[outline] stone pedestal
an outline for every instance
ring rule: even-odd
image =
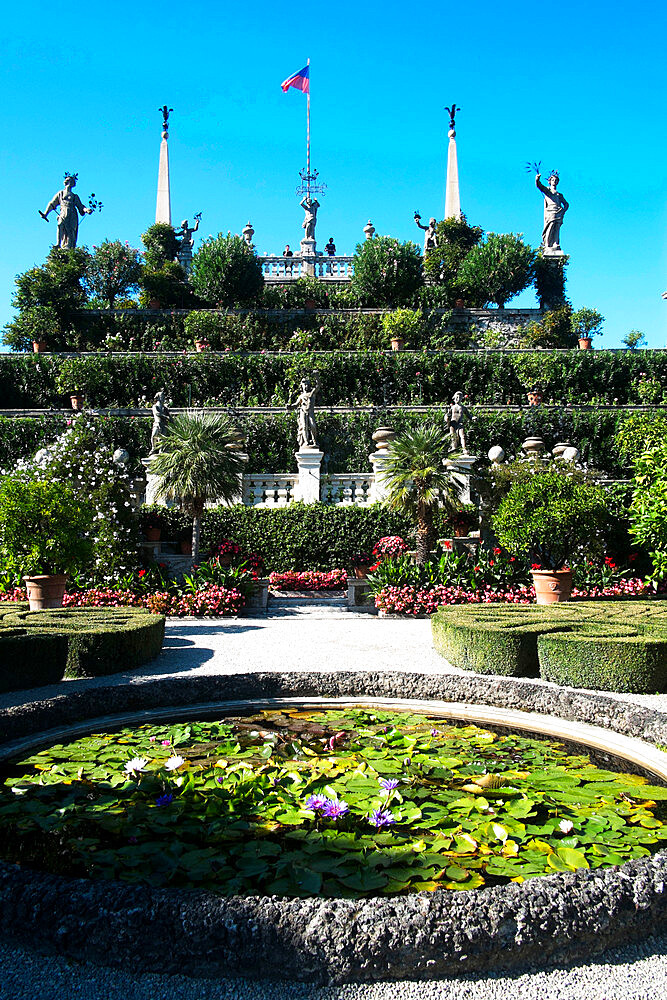
[[[177,257],[178,261],[189,277],[191,270],[193,256],[192,247],[189,245],[181,248],[177,253]]]
[[[315,264],[317,259],[316,248],[316,239],[303,238],[300,244],[300,255],[303,260],[305,273],[311,276],[315,276]]]
[[[320,501],[320,481],[323,452],[316,448],[308,447],[302,447],[295,455],[297,462],[299,479],[294,491],[294,499],[307,503],[315,503]]]
[[[156,493],[160,480],[160,478],[151,472],[152,458],[150,457],[141,459],[142,464],[145,468],[146,472],[146,478],[145,501],[146,505],[158,504],[162,506],[167,506],[165,500],[156,498]]]
[[[374,480],[369,492],[368,499],[368,503],[381,502],[387,498],[389,491],[385,478],[385,472],[389,458],[388,450],[384,447],[369,455],[369,460],[373,468],[374,474]]]
[[[450,468],[455,478],[461,487],[460,499],[463,504],[472,504],[470,485],[471,468],[477,460],[477,456],[467,455],[460,454],[445,460],[446,467]]]

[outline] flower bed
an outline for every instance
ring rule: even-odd
[[[192,593],[176,594],[164,591],[141,595],[131,591],[106,588],[96,588],[66,593],[62,603],[64,608],[109,607],[145,607],[154,614],[172,617],[226,617],[236,615],[245,607],[246,598],[237,588],[227,588],[210,584]],[[3,600],[15,602],[26,602],[26,591],[20,588],[15,589],[3,595]]]
[[[347,585],[347,572],[343,569],[335,569],[327,572],[309,571],[302,572],[270,573],[269,582],[272,589],[277,590],[291,590],[295,591],[312,590],[318,591],[325,590],[338,590],[345,589]]]

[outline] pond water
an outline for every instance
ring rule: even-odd
[[[0,820],[6,832],[0,853],[4,859],[50,872],[167,886],[206,888],[225,894],[349,897],[400,894],[423,890],[469,890],[571,870],[620,864],[667,847],[667,790],[638,775],[596,768],[590,757],[558,742],[449,722],[432,716],[380,709],[301,710],[284,708],[208,721],[147,725],[91,735],[4,765],[0,780]]]

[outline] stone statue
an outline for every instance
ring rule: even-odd
[[[56,194],[48,204],[44,212],[39,212],[42,218],[47,222],[49,213],[54,210],[58,210],[57,231],[57,247],[72,249],[76,247],[78,234],[79,215],[92,214],[93,209],[84,206],[78,195],[73,192],[78,176],[77,174],[66,174],[64,180],[64,188]]]
[[[565,212],[569,209],[569,204],[561,193],[556,190],[559,180],[558,174],[554,172],[549,178],[549,188],[545,187],[540,180],[541,174],[537,171],[535,179],[536,187],[544,194],[544,226],[542,234],[542,247],[545,255],[562,253],[560,245],[560,232]]]
[[[454,395],[452,404],[450,405],[447,416],[447,421],[450,437],[450,452],[460,452],[464,455],[469,455],[466,444],[464,422],[465,419],[474,419],[473,415],[463,402],[463,392],[457,391]]]
[[[305,231],[303,239],[310,240],[315,240],[315,229],[317,218],[317,212],[320,206],[318,201],[307,196],[299,203],[306,213],[302,227]]]
[[[192,234],[198,231],[201,219],[201,213],[197,213],[194,217],[195,221],[194,227],[189,227],[187,218],[181,222],[181,228],[175,232],[175,236],[180,240],[180,248],[179,253],[183,250],[187,250],[191,252],[194,242]]]
[[[249,220],[246,225],[242,231],[242,237],[244,241],[248,246],[252,246],[252,239],[254,235],[254,229]]]
[[[430,218],[428,227],[421,223],[421,217],[418,212],[415,212],[414,218],[415,222],[419,228],[425,231],[424,244],[424,254],[438,247],[436,229],[436,218]]]
[[[317,436],[317,431],[314,412],[314,399],[322,384],[317,377],[312,383],[309,379],[305,378],[300,383],[300,392],[295,401],[287,403],[287,408],[299,408],[297,434],[299,449],[318,447]]]
[[[165,391],[163,387],[156,393],[154,403],[152,407],[153,424],[151,434],[151,454],[158,452],[158,439],[165,435],[168,422],[170,418],[170,410],[165,398]]]
[[[366,239],[372,239],[374,236],[376,231],[374,226],[372,224],[371,220],[369,220],[363,230]]]

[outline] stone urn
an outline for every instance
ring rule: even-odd
[[[539,458],[545,449],[545,444],[542,438],[536,436],[526,438],[522,444],[522,450],[527,454],[529,458]]]
[[[531,570],[536,594],[536,604],[543,605],[567,601],[571,597],[573,571],[567,568],[557,570],[535,569]]]
[[[396,437],[396,433],[391,427],[379,427],[372,436],[372,440],[374,441],[377,451],[386,452],[390,444]]]
[[[39,575],[23,577],[27,590],[30,611],[36,611],[62,607],[63,598],[65,593],[67,578],[65,574],[39,574]]]

